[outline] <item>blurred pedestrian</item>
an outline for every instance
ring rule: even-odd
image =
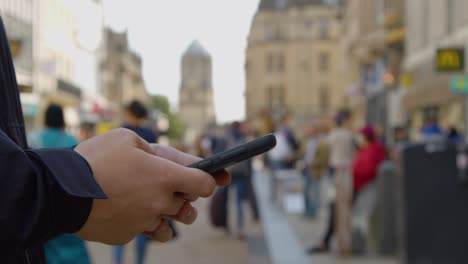
[[[146,108],[141,102],[135,100],[130,102],[126,108],[126,121],[123,127],[128,129],[134,132],[139,136],[149,143],[157,143],[157,136],[154,131],[150,129],[143,126],[144,122],[148,115],[148,112]],[[136,264],[143,264],[145,259],[147,243],[149,239],[142,234],[138,234],[136,238]],[[114,264],[123,264],[123,259],[124,245],[120,246],[115,246],[113,250],[114,256]]]
[[[456,127],[452,126],[451,126],[448,131],[447,136],[451,143],[452,142],[454,144],[462,143],[464,142],[464,138],[458,131]]]
[[[79,144],[73,148],[30,149],[27,144],[19,94],[14,67],[4,26],[0,15],[0,179],[1,183],[0,188],[0,223],[0,263],[38,264],[45,263],[43,242],[62,234],[72,233],[83,239],[110,244],[124,244],[141,232],[154,239],[163,242],[171,238],[172,232],[163,216],[188,224],[193,223],[197,217],[197,211],[190,204],[199,197],[207,197],[212,194],[216,185],[227,185],[231,178],[226,171],[217,172],[215,177],[202,171],[185,167],[199,159],[173,149],[155,144],[151,145],[127,129],[117,129]],[[139,180],[130,179],[129,175],[135,175]]]
[[[438,123],[436,118],[434,117],[430,117],[426,118],[425,123],[421,129],[421,139],[424,141],[434,139],[438,139],[442,138],[444,133],[442,128],[441,127]]]
[[[80,141],[84,141],[89,139],[95,136],[96,135],[95,128],[95,124],[88,122],[82,122],[80,126],[79,139]]]
[[[402,126],[396,126],[393,128],[393,132],[394,142],[392,146],[389,146],[388,157],[391,160],[392,164],[397,160],[399,160],[400,156],[401,150],[410,143],[409,137],[406,128]]]
[[[247,162],[248,170],[246,179],[247,197],[252,213],[253,219],[254,221],[258,221],[260,216],[257,202],[257,198],[255,190],[253,184],[254,171],[253,166],[253,160],[255,159],[249,159]],[[246,134],[246,141],[249,141],[254,139],[258,137],[253,130],[249,129],[248,130],[243,132]]]
[[[49,148],[66,147],[70,147],[79,143],[76,138],[66,132],[65,131],[66,124],[64,118],[63,110],[61,106],[57,104],[50,104],[47,108],[45,114],[45,129],[41,130],[42,131],[32,133],[29,138],[29,143],[32,148]]]
[[[352,183],[351,164],[355,151],[355,142],[354,135],[348,127],[348,122],[349,114],[345,112],[342,112],[337,116],[335,129],[331,132],[329,137],[330,143],[330,162],[333,172],[335,183],[336,192],[335,203],[335,215],[336,237],[338,253],[342,256],[348,256],[351,252],[351,212],[352,190]]]
[[[302,172],[304,179],[304,187],[303,191],[305,210],[305,216],[313,218],[316,217],[319,203],[319,184],[318,180],[320,175],[313,175],[311,169],[312,163],[315,158],[317,148],[319,139],[319,133],[317,124],[314,122],[309,122],[305,124],[304,131],[307,138],[306,141],[304,155],[303,159],[304,167]]]
[[[374,180],[377,174],[377,170],[379,165],[385,160],[386,152],[385,147],[379,140],[376,136],[375,131],[369,124],[360,130],[362,138],[362,143],[360,144],[360,148],[353,160],[352,164],[353,180],[353,199],[357,199],[356,198],[360,190],[364,187],[370,182]]]
[[[383,125],[379,124],[375,124],[373,127],[373,128],[375,135],[376,140],[384,144],[388,143],[387,142],[387,139],[385,131],[385,127]]]
[[[274,134],[277,142],[275,147],[267,153],[267,162],[268,166],[271,170],[270,185],[270,195],[272,200],[275,201],[277,198],[278,183],[277,180],[278,176],[281,171],[290,170],[294,170],[300,146],[295,137],[292,131],[289,127],[287,123],[287,117],[285,114],[281,119],[280,123],[276,126]]]
[[[79,143],[72,135],[65,132],[65,128],[66,126],[62,107],[56,104],[52,104],[47,107],[45,114],[45,129],[37,133],[32,143],[35,148],[50,148],[71,147]],[[84,241],[77,237],[71,234],[64,234],[52,240],[48,241],[45,245],[46,262],[49,264],[72,263],[81,264],[81,263],[86,264],[90,263],[89,256]]]
[[[243,161],[232,166],[227,169],[232,174],[232,185],[228,188],[235,188],[236,192],[236,220],[237,234],[238,238],[242,240],[245,239],[244,226],[244,214],[243,201],[245,200],[247,188],[247,182],[249,170],[249,165],[247,161]],[[228,148],[232,148],[240,145],[246,142],[246,138],[245,134],[241,131],[240,122],[233,122],[230,126],[226,133],[226,136]]]
[[[351,164],[355,149],[354,138],[353,134],[347,127],[347,123],[349,116],[348,111],[340,111],[335,118],[335,127],[330,133],[327,139],[328,141],[330,154],[329,158],[330,174],[334,181],[335,194],[330,205],[328,222],[324,237],[318,245],[308,249],[309,254],[329,251],[331,240],[336,230],[339,253],[343,255],[349,255],[351,248],[351,244],[350,209],[352,194],[352,185]]]
[[[363,253],[365,248],[365,238],[368,232],[368,222],[376,201],[375,188],[371,183],[375,181],[379,167],[384,161],[386,157],[386,153],[385,146],[380,141],[371,125],[368,125],[360,130],[361,140],[360,148],[353,160],[352,164],[353,186],[353,203],[355,206],[353,213],[353,223],[358,223],[358,227],[353,225],[352,235],[353,233],[353,251],[357,253]]]
[[[292,131],[289,127],[287,123],[287,116],[283,116],[280,123],[277,127],[274,132],[277,142],[276,147],[268,152],[269,163],[270,167],[274,170],[283,169],[293,169],[295,164],[297,152],[299,150],[300,146],[295,137]]]

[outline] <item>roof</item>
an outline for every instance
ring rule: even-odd
[[[291,7],[309,5],[320,5],[327,1],[319,0],[261,0],[261,1],[259,5],[259,10],[280,10],[289,7]]]
[[[186,51],[185,50],[184,56],[204,56],[209,57],[210,55],[208,52],[201,44],[198,40],[194,40],[189,46]]]

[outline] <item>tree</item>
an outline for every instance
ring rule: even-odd
[[[152,95],[151,98],[152,107],[159,110],[160,111],[167,115],[169,115],[170,111],[170,105],[169,101],[167,97],[162,95]]]
[[[151,103],[153,108],[158,110],[167,116],[169,123],[169,127],[167,131],[167,136],[172,140],[176,140],[182,137],[184,130],[183,125],[180,119],[177,114],[172,112],[170,109],[170,105],[169,101],[167,97],[162,95],[152,95],[151,98]]]

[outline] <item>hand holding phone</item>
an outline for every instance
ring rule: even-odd
[[[188,166],[188,167],[195,168],[199,169],[211,174],[219,170],[226,168],[235,164],[242,161],[249,159],[255,156],[266,152],[270,150],[276,146],[276,139],[273,134],[269,134],[254,140],[222,152],[211,156],[205,159],[199,161]]]

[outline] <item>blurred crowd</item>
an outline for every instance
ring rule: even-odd
[[[271,170],[272,186],[272,197],[277,200],[277,179],[280,174],[293,174],[299,170],[303,178],[304,215],[309,218],[316,218],[321,210],[326,211],[327,223],[321,239],[307,249],[307,253],[311,254],[328,252],[332,250],[341,256],[349,256],[355,254],[364,254],[369,231],[369,222],[376,205],[377,194],[376,180],[379,174],[390,167],[392,170],[396,167],[394,162],[403,147],[416,142],[422,142],[434,139],[442,140],[456,144],[464,141],[464,137],[453,127],[444,129],[437,123],[436,119],[428,118],[419,133],[411,140],[405,127],[395,127],[391,129],[391,135],[385,132],[379,124],[367,124],[359,128],[352,127],[350,111],[341,110],[332,118],[317,118],[304,124],[303,141],[296,137],[288,124],[288,117],[283,117],[274,130],[277,140],[277,146],[267,154],[266,161],[267,167]]]
[[[246,237],[245,233],[244,218],[244,201],[247,200],[253,217],[254,222],[259,220],[259,214],[256,197],[252,181],[253,171],[252,160],[248,160],[229,167],[228,170],[232,176],[232,184],[226,187],[220,188],[211,199],[210,208],[210,218],[213,226],[224,229],[227,235],[232,235],[242,240]],[[202,157],[208,157],[212,155],[237,146],[258,137],[258,133],[251,129],[246,122],[234,122],[221,126],[209,126],[204,133],[198,137],[193,148],[195,155]],[[235,226],[229,226],[229,203],[230,197],[233,197],[235,204]]]
[[[397,158],[398,150],[411,142],[404,127],[396,127],[392,129],[392,142],[388,143],[387,136],[379,125],[369,124],[357,129],[351,126],[349,111],[342,110],[332,118],[317,118],[304,124],[303,139],[298,138],[288,124],[288,119],[285,115],[276,125],[273,131],[277,140],[277,146],[263,157],[263,163],[272,173],[272,180],[279,171],[300,171],[303,178],[304,213],[307,218],[316,218],[321,210],[327,212],[327,223],[320,240],[306,251],[310,254],[327,252],[334,248],[339,255],[345,256],[363,253],[369,226],[369,219],[375,203],[375,181],[383,164]],[[218,189],[210,201],[209,217],[212,225],[225,231],[228,236],[245,239],[245,223],[244,201],[248,202],[254,222],[259,220],[259,212],[252,180],[254,172],[251,159],[228,168],[232,176],[232,184]],[[180,141],[173,144],[179,150],[191,152],[200,157],[208,157],[261,136],[245,122],[233,122],[222,126],[213,125],[207,128],[190,147]],[[45,114],[45,128],[39,131],[34,131],[27,136],[32,148],[71,147],[98,134],[92,124],[83,123],[77,138],[67,132],[61,105],[51,104]],[[47,263],[59,263],[80,259],[80,263],[91,263],[85,243],[74,235],[66,234],[51,241],[46,244]],[[148,111],[140,101],[133,101],[126,106],[126,118],[122,126],[133,131],[150,143],[157,143],[159,136],[158,131],[147,124]],[[457,143],[464,142],[463,138],[455,128],[442,129],[434,119],[427,119],[416,140],[429,140],[434,137]],[[136,263],[143,264],[148,238],[141,235],[136,238]],[[124,246],[116,246],[113,250],[114,264],[122,263]],[[229,224],[230,200],[233,204],[235,224]],[[175,225],[171,223],[175,235],[178,234]]]
[[[63,106],[56,104],[52,104],[47,107],[44,118],[44,129],[31,132],[28,136],[28,142],[32,148],[48,148],[71,147],[98,134],[94,125],[89,123],[82,123],[80,130],[79,135],[76,137],[66,131],[67,124],[65,122]],[[86,264],[92,262],[86,248],[85,242],[72,234],[65,234],[46,243],[45,248],[47,263],[51,264],[60,263],[79,263]],[[125,107],[126,113],[125,121],[121,126],[134,132],[150,143],[157,143],[159,135],[157,131],[145,125],[148,117],[148,111],[142,102],[136,101],[132,101]],[[141,234],[136,237],[136,264],[143,264],[145,257],[147,244],[150,239]],[[123,255],[125,246],[115,246],[113,249],[113,255],[114,263],[119,264],[123,263]],[[173,230],[174,236],[178,236],[173,221],[168,221]]]

